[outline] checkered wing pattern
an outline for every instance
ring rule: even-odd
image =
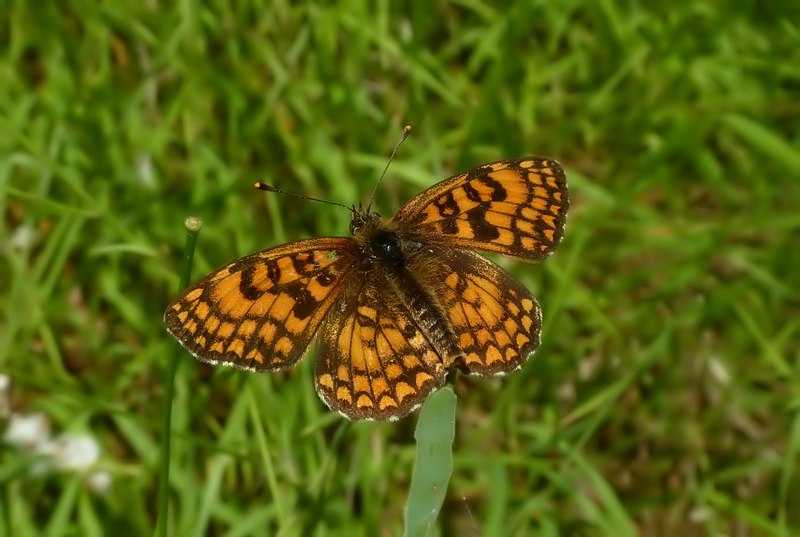
[[[394,217],[393,222],[408,235],[426,243],[438,243],[451,247],[489,251],[529,261],[541,259],[551,253],[561,240],[569,202],[565,175],[560,165],[555,160],[538,157],[528,157],[522,159],[501,161],[484,165],[438,183],[409,201]]]
[[[340,280],[352,269],[356,245],[352,238],[319,238],[295,242],[262,251],[243,258],[218,270],[187,289],[167,307],[164,319],[167,329],[189,352],[202,361],[232,365],[251,370],[272,370],[291,366],[304,355],[322,321],[341,292]]]

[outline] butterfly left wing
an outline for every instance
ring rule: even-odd
[[[442,357],[414,321],[411,314],[396,292],[386,273],[378,272],[374,274],[355,273],[345,284],[340,306],[331,311],[320,330],[315,373],[315,383],[318,394],[329,407],[352,420],[396,420],[412,412],[436,389],[443,383],[446,372]]]
[[[185,348],[201,361],[231,365],[251,370],[273,370],[293,365],[303,356],[322,321],[341,291],[340,283],[353,266],[356,245],[352,238],[329,237],[303,240],[272,248],[247,256],[216,271],[186,290],[168,306],[163,319],[167,329]]]
[[[417,236],[422,243],[434,242],[466,249],[475,249],[498,253],[530,261],[541,259],[552,252],[561,240],[569,203],[565,172],[555,160],[537,157],[495,162],[478,167],[434,185],[406,203],[392,221],[410,241]]]

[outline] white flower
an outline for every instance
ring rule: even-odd
[[[81,471],[86,470],[96,463],[100,455],[100,447],[97,441],[92,437],[88,435],[78,435],[66,433],[56,438],[43,447],[40,452],[50,456],[55,467],[64,470],[68,470]]]
[[[111,474],[107,471],[103,470],[96,470],[87,475],[85,482],[86,486],[93,492],[98,493],[103,493],[110,487],[112,480]]]
[[[33,245],[37,237],[37,231],[30,225],[25,224],[18,227],[14,230],[8,243],[9,248],[12,250],[27,250]]]
[[[28,415],[12,414],[3,437],[4,441],[20,450],[33,455],[30,465],[31,475],[42,475],[54,471],[81,474],[88,489],[97,493],[105,492],[111,484],[112,478],[111,473],[95,468],[102,452],[97,440],[89,434],[64,433],[54,438],[51,437],[50,421],[44,414],[36,412]],[[3,387],[3,375],[0,375],[0,395]]]
[[[4,441],[20,449],[38,452],[42,446],[50,441],[50,422],[44,414],[36,412],[28,415],[14,414],[10,418],[7,429],[4,434]]]

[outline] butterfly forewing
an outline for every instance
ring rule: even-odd
[[[167,307],[164,319],[167,329],[188,350],[200,360],[215,363],[223,363],[254,370],[278,369],[292,365],[302,357],[331,306],[341,291],[340,280],[351,270],[354,260],[355,242],[350,238],[320,238],[295,242],[250,255],[220,269],[189,288]]]
[[[560,165],[555,160],[538,157],[528,157],[523,159],[500,161],[484,165],[436,184],[411,200],[398,212],[393,221],[399,228],[424,238],[425,242],[434,242],[451,247],[489,251],[530,261],[540,259],[551,253],[561,240],[569,202],[565,175]]]

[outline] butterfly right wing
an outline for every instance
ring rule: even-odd
[[[539,305],[529,290],[499,266],[477,253],[470,251],[432,246],[430,253],[438,268],[437,273],[440,283],[433,282],[464,356],[459,364],[468,374],[487,375],[501,375],[518,369],[539,347],[542,321]]]
[[[435,184],[406,203],[394,217],[393,222],[409,240],[498,253],[528,261],[536,261],[551,254],[562,238],[569,202],[565,173],[557,161],[541,157],[527,157],[521,159],[500,161],[483,165]]]
[[[273,370],[293,365],[304,355],[322,321],[341,292],[341,282],[353,267],[357,245],[352,238],[327,237],[298,241],[259,252],[238,260],[216,271],[186,290],[168,306],[163,319],[167,329],[185,348],[201,361],[231,365],[250,370]]]

